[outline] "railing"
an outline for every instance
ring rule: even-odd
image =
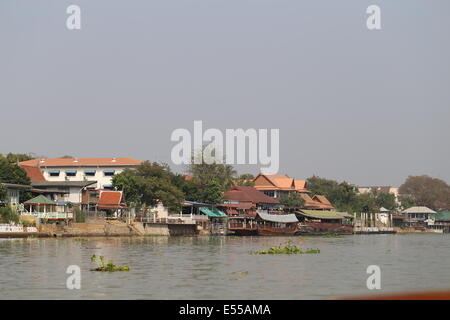
[[[53,212],[48,212],[44,213],[38,212],[30,212],[26,214],[29,215],[31,215],[37,217],[37,218],[48,219],[73,219],[73,213],[69,213]]]
[[[196,223],[193,220],[185,218],[173,217],[162,218],[142,217],[136,217],[135,220],[136,222],[149,223],[154,223],[173,224],[192,224]]]
[[[257,224],[255,223],[251,223],[235,222],[231,222],[229,223],[228,224],[228,228],[231,229],[257,229]]]

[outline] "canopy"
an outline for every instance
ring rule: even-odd
[[[306,217],[318,219],[330,220],[339,219],[343,219],[343,215],[339,214],[336,212],[332,211],[312,210],[302,210],[297,213]]]
[[[55,205],[55,202],[54,202],[46,197],[42,195],[40,195],[27,201],[23,204],[30,205],[42,204],[49,205]]]
[[[287,223],[293,223],[298,222],[298,220],[295,214],[269,214],[263,211],[257,211],[258,216],[262,219],[268,221],[272,222]]]
[[[205,207],[200,207],[199,210],[203,213],[207,215],[209,217],[226,217],[227,215],[221,211],[216,208],[212,209]]]

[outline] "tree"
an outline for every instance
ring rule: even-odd
[[[390,193],[383,192],[379,192],[375,191],[370,193],[374,198],[375,203],[378,208],[378,209],[382,207],[383,207],[391,211],[396,210],[397,208],[397,203],[394,195]]]
[[[234,185],[241,186],[253,186],[255,185],[253,181],[254,177],[252,174],[248,174],[241,174],[238,178],[234,179]]]
[[[374,213],[378,212],[380,207],[376,205],[376,199],[372,193],[363,193],[361,194],[357,194],[353,200],[353,202],[351,206],[352,210],[350,211],[360,213],[362,212],[367,213]]]
[[[19,223],[19,217],[15,211],[9,206],[5,206],[7,207],[1,207],[0,210],[0,220],[5,223],[11,223],[9,222]]]
[[[233,166],[222,163],[216,163],[210,159],[206,159],[202,153],[197,153],[192,156],[192,160],[188,170],[193,178],[187,186],[190,192],[187,195],[196,197],[196,201],[211,203],[220,203],[222,198],[217,195],[219,191],[221,195],[225,191],[231,188],[234,184],[237,174],[233,167]],[[193,200],[192,198],[188,198],[189,200]]]
[[[357,193],[356,187],[344,181],[345,182],[338,183],[337,181],[318,177],[319,176],[314,176],[307,179],[307,189],[314,195],[324,195],[333,205],[336,209],[340,211],[344,211],[353,212],[353,206]]]
[[[182,191],[173,184],[174,176],[167,165],[154,162],[152,163],[145,161],[136,169],[127,169],[112,178],[112,182],[113,186],[123,191],[126,202],[130,205],[140,206],[143,205],[155,205],[158,200],[162,201],[169,211],[180,211],[184,195]]]
[[[16,163],[24,161],[31,160],[36,158],[34,155],[30,154],[17,154],[9,153],[5,156],[4,156],[0,154],[0,159],[2,158],[6,159],[9,163]]]
[[[303,207],[305,204],[305,200],[296,193],[291,193],[287,196],[281,197],[280,199],[280,203],[287,207]]]
[[[7,196],[7,192],[6,188],[2,185],[0,185],[0,202],[3,201],[5,201]]]
[[[403,210],[407,209],[416,205],[415,201],[414,200],[411,196],[402,196],[401,199],[401,205]]]
[[[417,206],[425,206],[435,210],[450,209],[450,186],[445,181],[425,175],[420,176],[409,176],[404,183],[400,186],[399,191],[400,194],[411,196]]]
[[[7,159],[3,157],[4,158],[0,158],[0,182],[17,184],[30,185],[31,182],[26,173],[22,168],[15,163],[10,163]]]

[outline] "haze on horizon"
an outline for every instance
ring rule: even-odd
[[[449,158],[450,118],[450,19],[450,2],[446,0],[413,0],[409,1],[365,0],[333,1],[255,0],[125,1],[99,0],[43,1],[5,0],[0,3],[0,86],[1,136],[0,153],[33,153],[49,157],[68,155],[80,157],[128,157],[170,163],[170,152],[175,143],[170,141],[171,132],[178,128],[193,129],[193,120],[202,120],[205,128],[257,128],[280,128],[280,173],[301,179],[316,175],[363,185],[400,185],[408,175],[427,174],[450,182]],[[66,9],[71,3],[81,6],[82,30],[70,32],[66,27]],[[381,6],[382,30],[370,31],[366,28],[366,9],[371,3]],[[242,166],[238,171],[257,173],[259,166]],[[172,166],[177,172],[184,168]]]

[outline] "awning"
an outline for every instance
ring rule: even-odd
[[[221,211],[216,208],[212,209],[210,209],[206,207],[200,207],[199,210],[203,213],[207,215],[209,217],[226,217],[227,215]]]
[[[103,173],[106,174],[114,174],[115,172],[115,170],[104,170]]]
[[[84,173],[90,175],[88,174],[95,175],[96,171],[97,170],[85,170]]]
[[[297,213],[299,214],[309,218],[319,219],[328,220],[334,220],[343,219],[344,217],[345,216],[339,214],[339,213],[333,211],[313,210],[302,210]]]
[[[298,220],[295,214],[268,214],[267,212],[261,211],[257,211],[258,216],[262,219],[266,221],[284,223],[293,223],[298,222]]]
[[[60,172],[60,170],[49,170],[48,173],[51,174],[59,174]]]
[[[71,174],[76,175],[77,171],[78,170],[65,170],[66,175],[67,174]]]

